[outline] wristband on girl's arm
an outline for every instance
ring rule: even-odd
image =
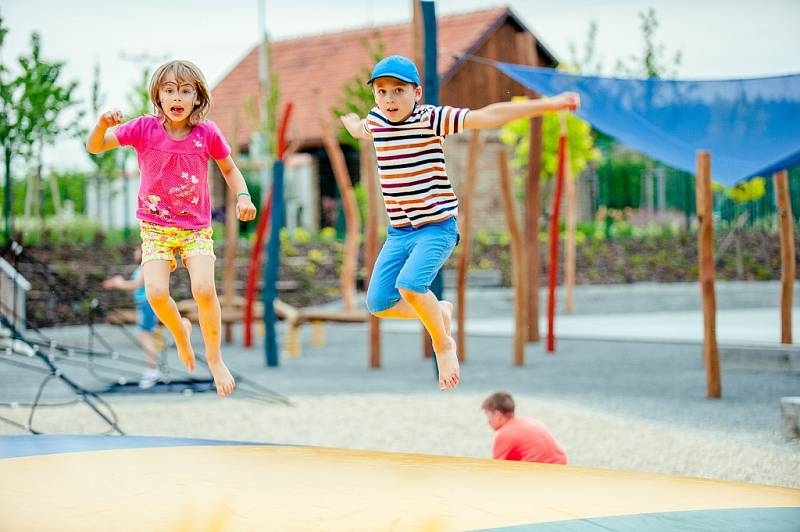
[[[237,195],[237,201],[242,196],[244,196],[251,197],[250,193],[246,191],[244,192],[239,192]]]

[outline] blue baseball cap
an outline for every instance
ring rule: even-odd
[[[420,85],[420,77],[416,65],[409,59],[400,55],[393,55],[383,59],[376,64],[373,70],[370,78],[367,84],[372,84],[376,78],[387,76],[395,78],[405,82]]]

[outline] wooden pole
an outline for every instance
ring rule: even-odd
[[[785,169],[774,174],[774,180],[776,191],[777,212],[780,220],[781,268],[781,343],[788,344],[793,343],[792,330],[792,309],[794,282],[796,271],[794,232],[794,222],[788,184],[788,174]]]
[[[459,230],[461,237],[457,281],[457,299],[456,303],[458,356],[460,361],[464,361],[466,357],[466,293],[469,265],[471,258],[471,209],[477,177],[477,159],[480,148],[480,130],[473,130],[471,137],[463,188],[459,205],[459,218],[460,226]]]
[[[542,131],[543,121],[542,117],[534,117],[529,119],[529,145],[527,167],[527,174],[525,184],[525,258],[528,275],[526,282],[527,294],[526,298],[528,318],[527,341],[536,342],[540,341],[539,320],[539,295],[541,266],[539,232],[540,204],[540,175],[542,160]],[[539,66],[534,36],[527,31],[517,33],[516,38],[517,63],[532,66]],[[534,98],[539,97],[534,92],[528,95]]]
[[[517,219],[512,185],[509,173],[507,157],[505,150],[498,150],[498,160],[500,175],[501,194],[509,227],[515,299],[514,365],[519,366],[524,365],[524,350],[527,333],[527,308],[526,299],[527,291],[525,285],[527,277],[523,255],[523,241],[522,232]]]
[[[359,146],[361,182],[366,185],[367,209],[365,235],[365,254],[366,282],[368,287],[378,253],[378,211],[381,207],[377,197],[378,189],[374,173],[373,150],[370,142],[361,139]],[[381,352],[380,319],[370,313],[368,320],[369,350],[369,368],[381,368]]]
[[[527,341],[535,342],[540,340],[539,319],[539,297],[541,264],[539,235],[540,201],[540,176],[542,160],[542,135],[543,121],[542,117],[535,117],[530,119],[530,128],[527,177],[525,187],[526,215],[526,248],[528,275],[527,290],[528,322]]]
[[[320,130],[324,146],[332,167],[334,175],[342,200],[346,223],[346,233],[343,254],[343,262],[340,283],[344,309],[350,311],[354,309],[355,285],[360,232],[360,221],[357,203],[349,174],[341,147],[335,137],[328,120],[324,118],[328,116],[329,111],[321,105],[318,89],[314,89]]]
[[[698,151],[696,163],[696,191],[697,213],[700,225],[698,233],[698,249],[700,285],[702,298],[704,325],[704,338],[703,347],[707,384],[707,398],[721,398],[721,391],[720,372],[716,330],[715,276],[713,254],[713,238],[712,195],[710,165],[710,153],[706,151]]]
[[[569,144],[567,140],[565,148],[565,176],[564,176],[566,191],[566,234],[564,268],[565,304],[565,313],[572,313],[574,309],[574,291],[576,279],[576,185],[572,173],[569,154]]]

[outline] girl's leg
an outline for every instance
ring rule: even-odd
[[[235,387],[235,381],[222,360],[221,349],[221,315],[220,306],[215,287],[214,272],[214,257],[207,255],[196,255],[186,258],[185,263],[190,275],[192,294],[198,306],[199,321],[204,340],[206,358],[215,382],[218,395],[228,397]]]
[[[151,260],[142,264],[142,273],[148,300],[156,315],[172,334],[175,339],[179,358],[190,372],[194,371],[195,365],[195,356],[190,342],[191,324],[187,319],[181,317],[177,307],[169,292],[169,283],[171,262],[166,260]]]

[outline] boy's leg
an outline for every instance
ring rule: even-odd
[[[190,342],[191,324],[188,320],[182,318],[174,301],[169,295],[169,282],[171,266],[171,262],[167,260],[150,260],[142,264],[142,273],[148,300],[156,315],[172,334],[175,339],[179,358],[190,372],[195,369],[195,356]]]
[[[458,240],[458,233],[454,218],[441,223],[423,227],[416,234],[413,248],[405,264],[398,275],[397,286],[402,298],[415,312],[431,337],[438,364],[440,389],[455,388],[460,380],[460,375],[455,342],[450,335],[449,327],[452,305],[446,302],[440,302],[428,288],[436,274],[450,255]]]
[[[401,295],[401,299],[391,308],[378,312],[372,313],[376,316],[382,318],[405,319],[421,319],[416,310],[412,307],[402,295],[402,290],[398,290]],[[453,306],[449,301],[442,300],[438,302],[440,310],[446,336],[451,336],[451,326]]]
[[[431,337],[434,350],[436,354],[439,373],[439,379],[440,389],[454,389],[460,381],[460,370],[457,355],[457,348],[455,340],[450,336],[449,325],[452,309],[452,305],[448,302],[438,300],[433,292],[429,291],[422,293],[400,288],[400,292],[403,299],[414,311]]]
[[[202,255],[187,256],[185,264],[190,274],[192,294],[198,306],[199,321],[204,340],[207,361],[215,382],[218,395],[228,397],[235,387],[235,381],[222,360],[221,349],[221,313],[219,301],[216,292],[214,274],[214,256]]]
[[[407,236],[407,232],[390,227],[388,229],[387,238],[384,243],[375,262],[366,295],[366,302],[369,312],[378,317],[407,318],[416,318],[416,314],[402,299],[396,287],[397,278],[409,255],[409,249],[405,242]]]
[[[374,315],[381,318],[408,319],[419,319],[417,312],[402,298],[396,285],[400,272],[407,261],[412,247],[409,238],[414,238],[410,232],[390,228],[388,237],[382,248],[376,261],[367,291],[367,308]],[[450,324],[452,313],[452,304],[443,300],[440,305],[447,335],[450,336]]]

